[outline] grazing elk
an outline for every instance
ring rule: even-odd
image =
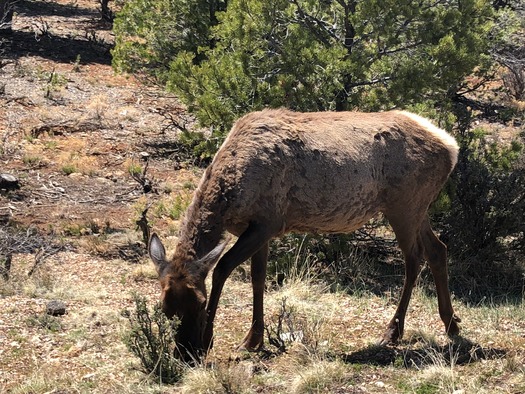
[[[174,255],[168,262],[161,240],[154,234],[150,240],[149,252],[160,276],[163,310],[168,317],[178,316],[180,320],[177,342],[178,348],[187,355],[198,356],[211,345],[214,319],[223,286],[233,269],[251,257],[251,277],[253,288],[253,323],[241,346],[249,350],[258,350],[264,342],[263,300],[269,243],[272,238],[291,232],[347,233],[356,230],[379,212],[383,213],[392,227],[405,258],[405,281],[398,307],[382,339],[382,343],[393,343],[402,337],[406,312],[421,263],[426,260],[430,266],[436,285],[440,316],[449,335],[458,334],[460,320],[454,313],[448,288],[446,247],[433,233],[427,215],[429,206],[437,196],[457,161],[458,147],[454,138],[425,119],[407,112],[395,111],[380,113],[337,112],[300,113],[279,109],[251,113],[238,120],[203,176],[186,213]],[[219,259],[226,245],[221,239],[226,231],[239,237],[234,245]],[[211,293],[208,300],[204,280],[217,261],[213,272]]]

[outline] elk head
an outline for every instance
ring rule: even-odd
[[[158,273],[161,287],[161,295],[160,299],[163,311],[167,317],[171,319],[175,316],[181,321],[177,330],[176,341],[177,349],[181,358],[187,361],[198,359],[204,351],[203,336],[207,320],[206,304],[207,298],[205,283],[206,276],[217,261],[227,243],[222,243],[202,258],[192,261],[185,261],[177,252],[171,261],[167,260],[164,246],[157,235],[153,234],[150,239],[148,251]]]

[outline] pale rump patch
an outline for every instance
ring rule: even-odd
[[[406,111],[402,111],[401,113],[408,117],[417,122],[429,132],[439,139],[449,148],[450,156],[452,164],[452,168],[456,165],[459,151],[459,147],[455,138],[448,133],[444,130],[436,126],[427,119],[423,117],[413,113]]]

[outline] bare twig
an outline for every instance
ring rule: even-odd
[[[40,41],[41,38],[45,36],[49,36],[49,26],[48,22],[41,17],[39,17],[36,21],[32,23],[32,26],[35,37],[35,40]]]
[[[156,194],[158,193],[154,186],[154,180],[147,177],[147,172],[149,164],[149,154],[145,152],[141,153],[142,159],[145,163],[145,164],[140,174],[135,172],[129,172],[134,180],[141,185],[143,193],[146,194],[152,192]]]
[[[187,132],[189,131],[189,125],[194,122],[194,119],[185,112],[183,108],[177,107],[169,107],[167,108],[157,108],[153,110],[165,119],[165,123],[162,128],[162,132],[165,132],[167,130],[174,129],[178,131]]]
[[[35,252],[35,263],[28,273],[29,277],[33,274],[37,267],[41,265],[46,259],[62,250],[66,249],[65,245],[54,242],[54,240],[41,235],[37,232],[30,228],[24,232],[19,230],[12,229],[8,227],[0,228],[0,256],[5,256],[4,261],[4,267],[0,269],[2,276],[6,279],[8,279],[12,259],[12,255],[22,253],[30,254]]]
[[[149,204],[142,212],[140,218],[135,222],[140,230],[142,231],[143,237],[143,241],[147,248],[149,242],[150,236],[150,231],[151,227],[149,225],[147,217],[147,213],[150,207]]]
[[[12,254],[8,254],[4,259],[0,258],[0,262],[3,262],[3,266],[4,267],[0,266],[0,273],[4,280],[8,281],[11,266],[12,258]]]

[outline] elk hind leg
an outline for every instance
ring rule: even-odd
[[[404,331],[404,326],[405,318],[414,286],[418,277],[423,257],[423,248],[418,237],[420,220],[416,220],[419,215],[410,215],[406,214],[401,216],[391,212],[389,213],[385,212],[385,215],[389,221],[394,231],[399,246],[403,253],[405,261],[405,275],[404,284],[398,306],[393,317],[389,323],[380,344],[391,344],[395,343],[402,338]]]
[[[409,303],[415,283],[419,274],[421,260],[418,253],[413,250],[406,252],[403,249],[405,256],[405,280],[399,303],[395,313],[388,325],[380,344],[393,344],[398,342],[403,336],[405,318]]]
[[[424,256],[429,265],[434,278],[438,300],[439,314],[444,324],[447,334],[451,336],[459,334],[459,328],[458,323],[462,320],[455,315],[452,304],[448,284],[447,251],[446,247],[434,234],[427,217],[422,224],[420,234],[420,238],[424,248]]]

